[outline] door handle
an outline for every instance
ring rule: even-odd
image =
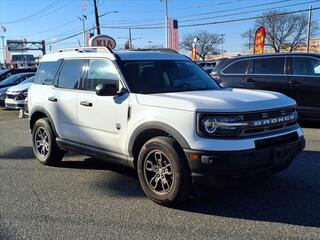
[[[49,97],[48,96],[48,100],[52,102],[57,102],[57,98],[53,96]]]
[[[251,78],[248,78],[244,80],[244,82],[253,83],[257,82],[255,80]]]
[[[80,104],[87,107],[91,107],[94,105],[90,102],[86,101],[81,101]]]
[[[299,81],[297,80],[296,80],[289,81],[289,84],[292,85],[298,85],[303,84]]]

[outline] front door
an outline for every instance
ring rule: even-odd
[[[291,69],[292,73],[290,77],[290,89],[292,97],[297,101],[298,107],[299,112],[303,115],[315,115],[320,117],[320,103],[319,99],[320,95],[320,59],[315,57],[303,56],[292,56],[291,59]]]
[[[77,105],[78,111],[79,135],[81,143],[86,145],[116,153],[125,154],[126,140],[127,121],[129,101],[129,92],[119,96],[100,96],[96,95],[95,90],[96,86],[100,83],[107,83],[111,81],[119,81],[120,90],[122,87],[120,81],[120,76],[113,62],[107,59],[92,59],[88,61],[87,73],[79,93]]]

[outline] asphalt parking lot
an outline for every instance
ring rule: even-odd
[[[155,204],[146,198],[133,171],[115,166],[82,156],[72,154],[66,157],[61,167],[47,167],[39,164],[33,157],[27,119],[17,119],[18,112],[0,110],[0,239],[169,239],[320,239],[320,126],[305,125],[304,129],[308,146],[287,171],[277,174],[267,180],[246,179],[235,185],[220,189],[208,188],[201,190],[199,195],[178,209],[166,208]]]

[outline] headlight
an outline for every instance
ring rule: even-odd
[[[242,117],[238,116],[220,116],[204,115],[200,114],[198,120],[199,129],[199,133],[200,135],[211,136],[236,136],[240,134],[242,128],[248,124],[249,123],[241,122],[243,121]]]
[[[3,98],[5,98],[6,94],[6,92],[0,92],[0,96],[1,100]]]
[[[16,98],[16,100],[22,100],[26,98],[27,96],[27,91],[28,90],[24,91],[19,94],[18,95]]]

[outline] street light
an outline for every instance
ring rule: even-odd
[[[118,11],[110,11],[100,15],[98,15],[98,9],[97,11],[96,0],[95,2],[95,9],[96,25],[97,33],[99,36],[100,32],[100,25],[99,21],[100,17],[102,17],[108,14],[114,13],[118,13]]]
[[[107,12],[103,14],[99,15],[99,18],[104,16],[108,14],[115,13],[119,13],[119,11],[109,11],[111,12]]]
[[[85,20],[87,20],[86,14],[85,16],[83,13],[82,17],[78,17],[81,22],[82,20],[83,35],[83,45],[85,48],[86,42],[86,35],[85,24]]]

